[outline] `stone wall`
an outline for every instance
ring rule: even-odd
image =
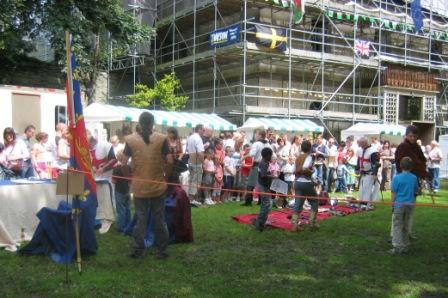
[[[47,88],[52,88],[63,89],[65,86],[65,76],[59,66],[53,64],[45,63],[28,59],[24,59],[14,66],[6,64],[8,65],[0,67],[0,84]]]

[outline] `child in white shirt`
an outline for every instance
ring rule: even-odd
[[[232,147],[228,146],[225,148],[224,169],[224,189],[227,189],[227,191],[224,191],[223,196],[223,201],[225,202],[229,199],[231,191],[228,190],[232,189],[233,189],[234,184],[234,180],[236,173],[236,162],[237,162],[233,157],[232,159],[233,151]]]
[[[288,195],[293,196],[294,194],[294,190],[295,170],[295,158],[294,156],[290,156],[287,163],[282,167],[281,171],[284,175],[284,180],[288,185]],[[286,207],[287,202],[285,198],[283,201],[283,207]]]

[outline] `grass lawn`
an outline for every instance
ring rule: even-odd
[[[345,217],[335,217],[321,223],[321,229],[316,232],[307,231],[296,233],[272,229],[259,233],[251,227],[230,220],[232,215],[259,212],[257,207],[242,207],[234,202],[210,208],[193,208],[192,213],[196,241],[191,244],[176,244],[169,247],[170,258],[164,261],[156,260],[152,254],[141,260],[135,260],[128,257],[130,239],[113,231],[103,235],[98,235],[99,249],[98,254],[84,259],[82,276],[77,274],[75,263],[69,266],[71,284],[65,285],[65,266],[55,264],[46,257],[20,257],[10,252],[0,251],[0,297],[46,297],[50,296],[119,297],[135,296],[140,297],[177,297],[181,296],[206,297],[377,297],[448,297],[448,209],[425,207],[417,207],[415,211],[414,230],[418,239],[414,242],[408,255],[392,256],[387,253],[391,216],[391,209],[387,206],[378,206],[374,212],[366,212]],[[446,184],[436,199],[437,203],[448,204],[448,188]],[[430,202],[429,198],[420,198],[419,202]]]

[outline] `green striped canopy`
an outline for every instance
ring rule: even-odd
[[[341,132],[343,136],[347,136],[351,135],[358,136],[374,135],[393,136],[404,136],[405,134],[406,127],[399,125],[392,124],[372,123],[356,123],[356,124],[347,129],[346,129]]]
[[[176,112],[156,110],[149,110],[136,108],[101,104],[97,103],[93,103],[84,109],[84,117],[87,122],[106,122],[119,121],[138,122],[139,117],[142,112],[146,111],[150,113],[154,116],[156,125],[165,126],[171,126],[180,128],[185,127],[194,127],[198,124],[203,124],[204,126],[212,128],[216,130],[227,130],[232,131],[236,130],[236,125],[233,124],[215,114],[180,112]]]
[[[270,129],[278,131],[293,132],[305,132],[322,133],[325,129],[321,126],[319,126],[310,120],[306,119],[297,119],[275,118],[249,118],[243,125],[239,130],[259,128],[262,127],[266,129],[270,128]]]

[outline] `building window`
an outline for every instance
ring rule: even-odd
[[[383,114],[384,112],[383,118],[385,122],[386,123],[393,124],[397,124],[397,111],[398,99],[398,95],[399,94],[395,93],[386,92],[384,97]]]
[[[435,111],[436,97],[434,96],[425,96],[424,99],[424,121],[435,121]]]
[[[421,97],[406,96],[400,95],[399,121],[403,121],[422,120],[422,109],[423,105],[422,104],[423,98]]]
[[[54,116],[55,122],[55,126],[59,123],[67,123],[67,114],[66,107],[64,106],[55,106],[55,118]]]

